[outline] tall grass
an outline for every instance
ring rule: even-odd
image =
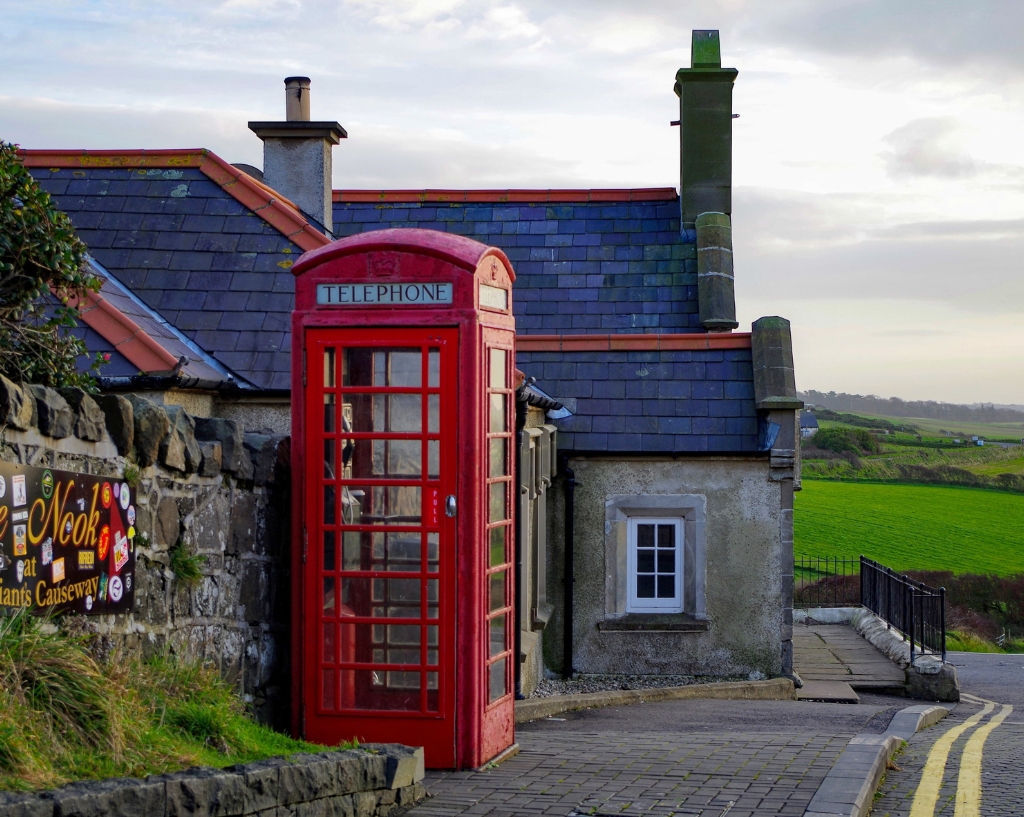
[[[255,723],[247,715],[240,699],[213,669],[168,655],[146,661],[136,654],[116,651],[102,662],[91,654],[88,636],[73,634],[22,612],[0,619],[0,790],[48,788],[78,779],[147,775],[199,764],[219,767],[276,755],[323,748],[292,739]]]

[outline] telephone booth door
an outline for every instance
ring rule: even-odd
[[[424,746],[428,768],[478,768],[514,742],[514,557],[513,510],[515,329],[511,308],[512,268],[501,251],[463,237],[416,229],[378,231],[344,239],[305,255],[296,264],[296,309],[293,315],[293,647],[294,733],[329,746],[348,739]]]
[[[320,715],[343,715],[350,734],[432,747],[432,755],[452,755],[455,741],[454,707],[454,520],[444,514],[445,497],[455,495],[455,401],[457,329],[396,329],[370,338],[361,330],[325,329],[306,333],[307,377],[320,399],[307,401],[307,485],[316,488],[307,495],[307,535],[312,541],[305,559],[318,593],[306,592],[307,672],[303,700]],[[332,743],[337,739],[323,718],[306,719],[307,739]]]

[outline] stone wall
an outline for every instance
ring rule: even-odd
[[[135,610],[130,614],[91,616],[85,622],[108,648],[123,645],[154,653],[164,650],[214,663],[226,678],[236,682],[260,719],[280,727],[288,723],[288,660],[289,438],[245,432],[232,420],[193,417],[179,405],[162,405],[141,396],[109,394],[90,396],[78,389],[58,391],[36,385],[19,386],[0,376],[0,461],[120,478],[137,484],[136,560],[137,578]],[[201,578],[193,584],[178,577],[172,567],[172,550],[201,557]]]
[[[385,817],[424,798],[423,750],[393,745],[365,745],[355,750],[276,758],[222,769],[201,768],[138,779],[119,779],[82,782],[39,794],[0,793],[0,817],[111,817],[211,815],[230,817]]]

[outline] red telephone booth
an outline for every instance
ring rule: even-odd
[[[330,744],[354,737],[424,746],[427,765],[434,768],[477,768],[514,743],[513,685],[514,601],[512,511],[514,324],[511,308],[512,267],[503,253],[470,239],[428,230],[402,229],[364,233],[304,254],[296,264],[296,309],[293,315],[293,648],[294,730],[309,740]]]

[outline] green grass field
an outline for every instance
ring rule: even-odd
[[[956,487],[840,482],[804,479],[803,490],[795,496],[795,555],[854,557],[864,555],[897,570],[920,569],[1004,575],[1024,572],[1024,495]]]

